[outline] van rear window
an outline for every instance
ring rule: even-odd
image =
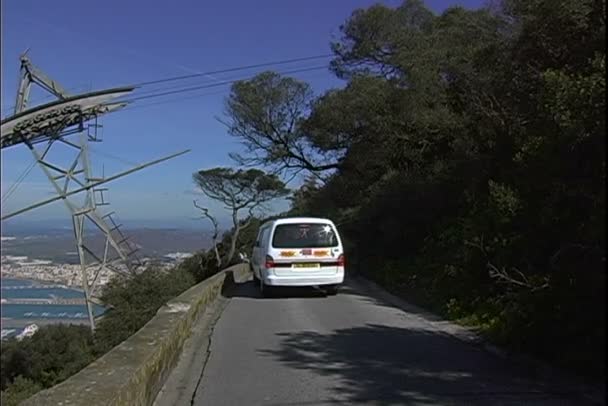
[[[272,242],[272,246],[276,248],[322,248],[338,246],[338,240],[332,226],[328,224],[308,223],[300,223],[298,224],[286,224],[278,225],[275,229]]]

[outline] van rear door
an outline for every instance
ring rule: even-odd
[[[277,276],[291,276],[307,274],[322,275],[332,275],[338,272],[338,267],[343,265],[343,253],[341,241],[332,223],[291,223],[279,224],[275,226],[268,251],[274,263],[274,271]]]

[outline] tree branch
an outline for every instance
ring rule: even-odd
[[[505,268],[499,269],[494,265],[490,262],[488,262],[487,265],[489,272],[489,276],[494,279],[496,279],[500,282],[521,287],[528,289],[533,292],[545,289],[549,287],[548,279],[546,277],[544,283],[540,285],[536,285],[530,282],[528,278],[520,271],[516,268],[512,267],[511,270],[516,272],[519,276],[519,279],[515,278],[507,272]]]
[[[212,237],[215,256],[216,258],[216,262],[218,269],[221,268],[222,263],[220,253],[219,255],[218,243],[217,241],[219,233],[219,226],[217,221],[214,216],[210,214],[208,209],[198,205],[195,199],[193,203],[195,207],[202,211],[203,215],[201,218],[205,218],[209,219],[212,223],[214,228],[214,233]]]

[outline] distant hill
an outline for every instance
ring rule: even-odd
[[[33,259],[49,260],[58,263],[78,263],[73,233],[71,229],[42,229],[36,230],[30,229],[22,230],[12,229],[10,234],[3,226],[2,237],[15,237],[11,239],[2,241],[2,255],[27,256]],[[203,249],[208,249],[211,245],[211,231],[184,229],[134,228],[136,229],[123,229],[124,235],[129,236],[131,241],[140,247],[140,255],[153,258],[161,258],[169,254],[194,252]],[[90,232],[88,237],[91,245],[97,249],[102,249],[104,242],[102,235],[98,232]]]

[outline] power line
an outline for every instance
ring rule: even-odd
[[[139,97],[144,95],[153,94],[157,92],[177,90],[183,88],[188,88],[198,83],[201,84],[215,83],[219,83],[224,84],[225,81],[242,78],[242,76],[229,76],[231,77],[220,78],[214,78],[210,80],[199,79],[191,83],[187,84],[181,85],[183,87],[175,87],[178,86],[174,84],[166,86],[147,88],[150,90],[142,90],[144,91],[137,90],[135,94]]]
[[[123,109],[118,111],[121,112],[132,111],[155,106],[162,105],[170,103],[183,101],[195,99],[207,96],[215,95],[224,93],[228,91],[228,89],[220,89],[222,90],[211,92],[206,92],[185,97],[178,97],[149,103],[130,105]],[[243,80],[241,79],[235,79],[238,80]]]
[[[209,88],[222,86],[235,83],[235,82],[247,79],[254,77],[250,75],[245,77],[235,78],[222,81],[211,84],[200,85],[196,86],[184,87],[154,94],[154,93],[135,97],[127,100],[128,102],[150,98],[159,97],[167,95],[191,91],[196,90]],[[287,74],[304,72],[322,69],[329,67],[326,65],[319,65],[311,67],[301,68],[280,72],[279,73],[283,74]]]
[[[327,58],[333,56],[333,54],[325,54],[321,55],[318,55],[284,60],[241,66],[213,71],[207,72],[203,72],[194,74],[184,75],[155,80],[137,83],[135,86],[144,86],[154,84],[187,79],[201,76],[245,70],[269,66],[276,65],[280,65],[313,60]]]
[[[172,98],[173,99],[163,100],[159,101],[145,104],[139,104],[132,106],[130,105],[123,109],[117,112],[131,111],[149,107],[171,103],[181,101],[195,99],[201,97],[220,94],[225,93],[228,89],[223,89],[213,92],[207,92],[186,97]]]
[[[174,84],[173,85],[165,86],[157,88],[152,88],[151,90],[141,91],[137,91],[136,95],[139,97],[144,95],[153,94],[156,92],[163,91],[177,90]],[[212,81],[217,84],[224,84],[229,81],[234,80],[240,80],[244,78],[241,76],[231,76],[233,77],[221,78],[214,78],[211,80],[202,83],[207,83]],[[188,85],[184,85],[183,89],[186,89],[193,85],[197,82],[199,82],[199,80]],[[277,73],[289,73],[287,72],[280,72]]]
[[[188,87],[159,93],[146,95],[132,98],[131,99],[123,100],[125,102],[130,102],[152,98],[160,97],[168,95],[192,91],[197,90],[223,86],[228,84],[232,84],[241,80],[251,78],[251,76],[243,78],[228,80],[221,82],[211,84]],[[287,74],[304,72],[316,70],[325,69],[329,66],[326,65],[325,65],[296,69],[282,72],[282,74]]]
[[[34,167],[37,161],[33,161],[17,179],[9,188],[2,197],[2,201],[3,203],[16,191],[19,186],[25,179],[29,174]]]

